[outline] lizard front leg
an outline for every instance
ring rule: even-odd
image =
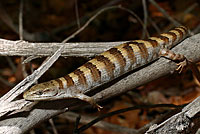
[[[73,92],[71,90],[70,94],[68,94],[64,95],[64,98],[62,99],[69,98],[75,98],[86,102],[92,105],[92,106],[97,108],[98,110],[99,112],[100,110],[100,109],[104,108],[102,107],[96,103],[94,99],[93,98],[82,93],[75,92],[71,93]]]

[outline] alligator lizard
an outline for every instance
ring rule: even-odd
[[[75,70],[71,73],[63,77],[53,80],[35,85],[25,92],[23,96],[26,100],[34,100],[38,101],[45,100],[52,100],[72,98],[76,98],[87,102],[97,107],[97,108],[101,108],[92,98],[84,94],[89,90],[99,86],[112,80],[130,71],[147,64],[163,56],[168,58],[172,60],[176,60],[180,61],[178,68],[178,70],[182,70],[186,59],[183,55],[173,53],[170,49],[178,43],[185,38],[188,32],[187,27],[181,26],[162,34],[156,37],[151,37],[146,40],[136,40],[125,43],[112,48],[102,53]]]

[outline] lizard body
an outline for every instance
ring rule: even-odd
[[[184,55],[176,54],[169,50],[171,48],[184,39],[188,32],[187,27],[181,26],[162,34],[156,37],[151,37],[146,40],[136,40],[125,43],[112,48],[102,53],[75,70],[71,73],[63,77],[53,80],[35,85],[25,92],[23,96],[26,100],[53,100],[71,98],[78,98],[98,107],[101,107],[95,103],[91,97],[84,95],[88,90],[92,89],[110,81],[130,71],[147,64],[163,56],[173,60],[177,60],[181,61],[185,60]]]

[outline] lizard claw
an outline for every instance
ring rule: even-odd
[[[93,106],[93,107],[97,108],[98,111],[100,111],[103,107],[99,105],[95,102],[93,98],[89,97],[87,101],[87,102]]]
[[[183,61],[178,63],[177,65],[178,67],[177,66],[176,71],[178,71],[180,74],[183,70],[185,66],[186,67],[188,63],[188,60],[186,59]]]
[[[191,60],[185,58],[183,61],[178,63],[177,65],[178,67],[176,68],[177,72],[178,70],[180,74],[184,68],[185,67],[189,65],[193,64],[195,63]]]
[[[103,109],[103,107],[97,104],[93,105],[96,107],[98,111],[102,111],[100,110]]]
[[[93,107],[97,108],[97,109],[99,112],[102,108],[103,110],[103,107],[99,105],[92,99],[93,100],[89,102]]]

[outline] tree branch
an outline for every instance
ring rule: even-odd
[[[0,56],[42,56],[51,56],[60,46],[64,45],[64,47],[61,56],[74,56],[78,57],[82,56],[87,57],[91,57],[95,55],[103,52],[112,47],[120,44],[125,42],[101,42],[75,43],[32,43],[25,41],[13,41],[2,39],[0,39]]]

